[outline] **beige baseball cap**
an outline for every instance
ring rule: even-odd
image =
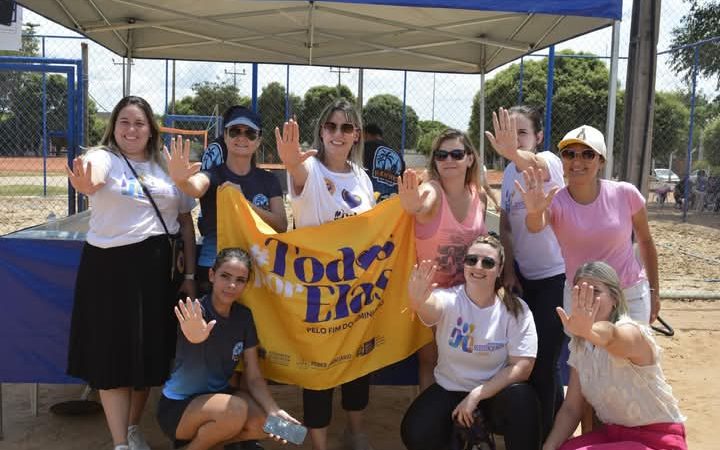
[[[607,155],[607,151],[603,133],[591,126],[587,125],[583,125],[565,134],[563,139],[559,142],[558,147],[559,151],[562,151],[566,146],[576,143],[585,145],[592,149],[606,159]]]

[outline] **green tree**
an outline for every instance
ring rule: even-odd
[[[705,132],[703,138],[704,158],[713,166],[720,166],[720,116],[718,116],[710,122],[705,129]]]
[[[664,167],[668,166],[670,152],[679,150],[682,151],[687,142],[689,115],[689,110],[681,94],[674,92],[664,92],[660,91],[655,93],[655,100],[653,130],[653,142],[652,155],[658,165]],[[675,153],[679,156],[679,152]]]
[[[216,114],[220,115],[229,107],[235,105],[249,106],[251,101],[249,97],[240,96],[238,88],[231,83],[211,82],[205,81],[203,82],[194,84],[192,87],[194,94],[189,96],[184,97],[177,102],[174,110],[176,115],[211,115]]]
[[[402,100],[391,94],[380,94],[369,99],[363,110],[363,119],[364,123],[376,123],[382,128],[384,140],[391,147],[397,149],[402,149],[402,139],[403,105]],[[415,148],[419,135],[418,116],[412,107],[407,106],[406,111],[406,127],[405,148]]]
[[[680,25],[672,30],[672,47],[680,47],[695,43],[702,40],[720,36],[720,0],[708,0],[702,1],[692,0],[690,12],[681,18]],[[720,87],[720,45],[716,42],[700,45],[698,55],[698,73],[703,76],[717,78],[717,86]],[[687,47],[674,53],[671,64],[674,71],[688,79],[691,75],[694,62],[694,47]]]
[[[261,162],[272,163],[279,162],[279,158],[277,154],[275,135],[274,130],[276,126],[281,126],[285,119],[286,97],[285,89],[279,82],[272,82],[264,87],[258,101],[258,109],[263,121],[263,140],[261,149],[259,151],[258,160]],[[289,100],[291,114],[300,115],[302,107],[302,101],[300,97],[291,94]]]
[[[330,86],[320,85],[309,88],[304,95],[302,111],[297,116],[299,120],[301,135],[301,141],[311,145],[313,140],[313,133],[318,117],[324,108],[338,98],[344,98],[350,102],[355,104],[356,100],[349,87],[342,85],[338,88],[337,86]]]
[[[600,59],[589,57],[594,55],[570,50],[564,50],[556,54],[553,90],[553,103],[551,137],[551,148],[555,148],[566,132],[584,123],[604,131],[606,122],[609,73],[607,65]],[[492,111],[496,111],[500,106],[509,107],[516,103],[519,84],[519,64],[514,64],[498,74],[486,83],[486,99],[485,130],[492,130]],[[524,62],[523,89],[523,103],[534,106],[545,105],[547,72],[547,58],[539,60]],[[479,144],[479,111],[480,91],[475,95],[468,132],[475,146]],[[623,94],[618,91],[617,98],[615,143],[622,142]],[[494,163],[497,158],[496,154],[491,150],[485,153],[488,164]],[[616,155],[619,151],[620,145],[615,145]],[[569,57],[569,55],[577,55],[583,57]]]
[[[422,120],[418,123],[420,136],[417,145],[417,151],[426,154],[430,153],[432,144],[435,138],[443,131],[449,127],[440,121],[426,120]]]

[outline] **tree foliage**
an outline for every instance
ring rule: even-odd
[[[263,138],[262,145],[258,157],[259,161],[270,163],[279,162],[279,158],[277,155],[275,135],[274,130],[276,126],[281,126],[285,120],[286,96],[285,88],[279,82],[272,82],[264,87],[258,101],[258,111],[262,117],[263,127],[262,134]],[[297,114],[302,110],[302,100],[297,95],[291,95],[289,100],[290,112]]]
[[[567,131],[583,124],[591,125],[601,130],[605,129],[606,123],[609,71],[607,66],[600,58],[593,58],[591,54],[566,50],[556,53],[553,92],[553,103],[551,137],[551,149],[559,142]],[[485,130],[492,130],[492,111],[496,111],[500,106],[509,107],[516,104],[520,77],[519,64],[513,64],[486,83]],[[536,107],[545,105],[547,72],[547,58],[525,62],[523,72],[523,103]],[[480,91],[474,97],[468,133],[474,144],[479,145],[479,115]],[[618,91],[616,113],[615,142],[622,142],[623,95]],[[488,151],[485,157],[490,165],[498,158],[494,152]],[[620,146],[616,145],[614,149],[618,150]]]
[[[417,151],[424,154],[429,154],[434,140],[441,132],[450,127],[439,121],[429,120],[422,120],[418,123],[420,136],[417,143]]]
[[[700,1],[692,0],[690,12],[681,18],[680,25],[672,30],[672,47],[679,47],[689,45],[707,39],[720,36],[720,1],[716,0]],[[698,48],[698,73],[703,76],[717,78],[717,86],[720,87],[720,43],[716,42],[702,45]],[[692,74],[692,70],[694,63],[694,47],[687,47],[674,53],[671,64],[674,71],[689,79]]]
[[[176,102],[174,110],[176,115],[220,115],[229,107],[235,105],[249,106],[251,101],[249,97],[240,96],[238,88],[231,83],[213,82],[204,81],[204,82],[194,84],[192,87],[194,94],[183,98]],[[173,110],[171,105],[170,111]]]
[[[380,126],[383,131],[383,136],[386,143],[391,147],[397,149],[402,149],[403,105],[402,100],[391,94],[380,94],[369,99],[363,110],[363,121],[366,123],[374,123]],[[406,127],[405,148],[415,148],[419,134],[419,119],[417,114],[412,107],[406,106]]]
[[[703,138],[704,158],[713,166],[720,166],[720,116],[718,116],[706,126]]]
[[[653,130],[653,141],[652,156],[661,167],[668,167],[670,152],[676,151],[676,155],[682,154],[682,150],[687,143],[689,116],[689,109],[686,102],[684,103],[682,95],[674,92],[660,92],[655,93],[655,100]]]

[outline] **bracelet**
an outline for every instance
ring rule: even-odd
[[[195,280],[195,274],[193,273],[187,273],[185,274],[184,275],[184,279],[187,280]]]

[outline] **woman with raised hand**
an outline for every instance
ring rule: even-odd
[[[523,105],[493,112],[494,134],[488,131],[486,135],[494,150],[501,156],[510,161],[504,172],[501,192],[502,206],[500,217],[501,240],[506,254],[503,277],[504,286],[521,296],[532,311],[538,336],[538,352],[530,382],[536,390],[540,399],[543,436],[547,436],[563,397],[562,383],[557,364],[565,334],[554,308],[562,306],[565,280],[565,265],[558,241],[552,229],[546,228],[538,233],[530,233],[525,224],[527,211],[522,197],[515,187],[515,181],[524,186],[523,171],[531,167],[543,170],[543,190],[547,192],[553,188],[564,186],[562,163],[558,156],[551,152],[536,151],[543,141],[542,114],[537,109]]]
[[[199,270],[198,280],[201,293],[209,293],[208,270],[212,266],[217,250],[217,189],[227,183],[241,191],[255,212],[277,232],[287,232],[287,219],[281,186],[276,176],[268,171],[257,167],[255,163],[255,154],[262,141],[261,131],[262,125],[260,116],[249,109],[241,106],[233,106],[224,116],[224,139],[227,149],[227,156],[222,164],[200,171],[200,163],[190,163],[190,144],[189,140],[183,144],[181,138],[172,140],[171,149],[167,156],[170,175],[179,189],[189,196],[200,199],[201,211],[198,227],[203,237],[203,243],[198,260]]]
[[[138,427],[151,386],[161,386],[167,378],[174,349],[175,323],[172,312],[179,288],[171,282],[171,250],[167,233],[181,233],[185,245],[186,279],[181,289],[188,295],[195,295],[193,278],[195,251],[194,229],[190,212],[195,202],[178,191],[167,172],[167,166],[161,150],[160,132],[149,104],[141,97],[129,96],[120,100],[113,110],[100,145],[73,161],[73,170],[67,169],[70,183],[77,191],[89,196],[91,206],[89,227],[78,270],[69,341],[68,374],[84,380],[98,391],[116,450],[150,450]]]
[[[415,225],[417,261],[432,260],[437,267],[433,280],[440,288],[448,288],[463,283],[463,259],[468,246],[479,236],[487,234],[485,222],[486,194],[481,185],[480,156],[465,133],[459,130],[446,129],[434,140],[428,166],[429,181],[421,183],[419,175],[412,169],[408,169],[398,181],[400,201],[406,212],[414,216]],[[437,361],[437,348],[433,342],[418,351],[419,369],[419,383],[421,391],[433,384],[433,370]]]
[[[571,367],[570,379],[566,398],[556,417],[552,430],[542,450],[686,450],[684,418],[660,367],[660,348],[655,341],[650,327],[628,317],[628,308],[619,279],[614,269],[604,262],[588,262],[579,267],[573,279],[572,310],[568,312],[558,307],[558,313],[566,329],[572,336],[568,363]],[[569,440],[580,421],[585,404],[591,404],[603,425],[598,429]]]
[[[660,308],[657,252],[650,231],[644,197],[631,183],[601,179],[600,173],[605,164],[607,152],[603,135],[599,130],[585,124],[567,133],[558,145],[567,181],[566,188],[553,187],[547,193],[542,185],[545,175],[542,169],[528,168],[524,173],[525,186],[515,182],[527,209],[526,224],[529,231],[535,233],[550,225],[558,240],[566,264],[566,276],[569,280],[584,262],[599,260],[605,261],[618,273],[628,306],[630,317],[642,323],[652,323],[657,318]],[[566,282],[565,286],[564,305],[566,311],[571,310],[570,295],[570,285]],[[640,259],[634,254],[633,236],[638,246]]]
[[[288,175],[288,187],[295,228],[317,225],[368,211],[375,205],[372,182],[362,167],[363,154],[362,127],[361,116],[353,104],[344,99],[338,99],[328,105],[321,113],[314,132],[313,150],[302,151],[299,141],[300,132],[298,123],[292,119],[284,124],[282,132],[276,127],[276,141],[279,155],[286,167]],[[342,405],[348,416],[348,426],[344,436],[346,446],[353,450],[372,450],[362,426],[363,412],[367,406],[369,398],[369,374],[342,385]],[[333,388],[324,390],[303,389],[304,424],[308,427],[313,450],[327,450],[327,428],[331,420]]]
[[[435,383],[420,393],[406,412],[401,425],[402,440],[408,450],[434,450],[448,448],[454,423],[470,428],[478,414],[483,415],[492,432],[504,434],[506,450],[538,450],[541,442],[537,397],[534,390],[526,381],[531,373],[537,348],[537,338],[531,312],[523,301],[502,286],[500,278],[504,262],[504,250],[499,240],[491,236],[481,236],[473,241],[463,259],[465,283],[444,289],[436,289],[435,274],[437,267],[433,261],[425,260],[419,263],[411,274],[409,284],[410,306],[426,326],[436,328],[435,335],[439,356],[435,372]]]
[[[268,415],[276,415],[287,421],[300,423],[276,404],[260,371],[258,356],[258,341],[256,328],[251,311],[236,301],[247,285],[251,271],[251,259],[246,251],[236,248],[226,248],[218,254],[208,274],[212,287],[211,293],[198,300],[179,301],[175,311],[179,325],[175,366],[169,379],[164,386],[157,410],[157,418],[163,432],[174,442],[175,448],[186,445],[188,450],[207,450],[218,444],[226,444],[224,449],[249,448],[236,443],[266,438],[263,426]],[[243,379],[246,389],[233,389],[234,370],[239,360],[243,361]]]

